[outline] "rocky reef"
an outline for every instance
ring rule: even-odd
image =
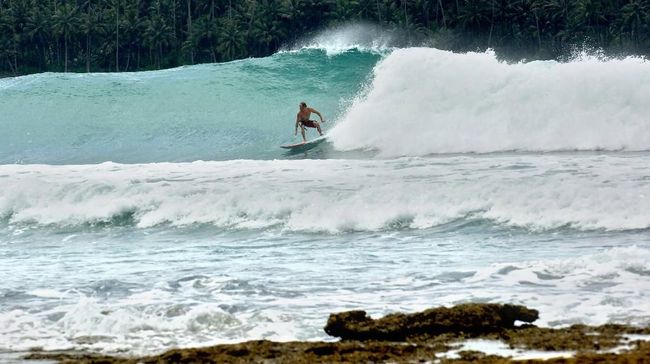
[[[479,351],[459,349],[467,339],[499,340],[512,348],[543,351],[571,351],[569,357],[552,357],[546,360],[538,359],[529,359],[516,362],[534,363],[650,363],[650,342],[629,338],[631,334],[650,335],[650,329],[617,325],[590,326],[578,325],[560,329],[540,328],[530,324],[538,318],[538,311],[523,306],[494,304],[462,304],[451,308],[441,307],[410,314],[395,313],[378,319],[372,319],[363,311],[353,311],[331,314],[324,329],[329,335],[341,338],[339,342],[273,342],[264,340],[199,348],[171,350],[160,355],[137,358],[115,357],[69,352],[34,352],[24,359],[31,360],[46,360],[64,363],[112,364],[159,363],[404,363],[425,362],[448,363],[510,363],[514,358],[506,356],[489,355]],[[454,355],[449,355],[450,350],[454,351]],[[516,321],[523,323],[517,326]]]
[[[509,328],[514,328],[515,320],[530,323],[538,319],[539,315],[538,311],[523,306],[494,304],[463,304],[449,308],[444,307],[428,309],[422,312],[411,314],[396,313],[388,315],[378,320],[374,320],[367,316],[366,311],[351,311],[335,314],[331,314],[324,329],[328,335],[338,337],[344,340],[360,340],[407,341],[424,340],[444,334],[451,333],[477,335],[499,332]]]

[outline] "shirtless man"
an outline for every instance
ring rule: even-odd
[[[323,135],[319,122],[309,119],[312,112],[318,115],[321,121],[321,122],[325,122],[321,114],[316,110],[312,108],[307,107],[306,102],[301,102],[299,106],[300,110],[297,115],[294,135],[297,135],[297,130],[300,125],[303,142],[306,143],[305,131],[305,127],[316,128],[321,136]]]

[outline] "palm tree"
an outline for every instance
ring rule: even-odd
[[[203,49],[207,49],[212,63],[217,62],[217,56],[215,46],[217,40],[219,28],[216,19],[212,18],[209,14],[199,17],[193,24],[192,30],[184,46],[188,48],[200,50]]]
[[[13,63],[12,67],[17,74],[18,70],[19,58],[24,58],[23,45],[28,39],[28,35],[26,29],[25,29],[29,12],[29,5],[26,0],[17,0],[8,2],[9,7],[5,16],[6,25],[4,26],[8,31],[8,33],[11,37],[11,54],[13,59]]]
[[[3,10],[0,14],[0,57],[7,61],[10,70],[15,76],[17,73],[17,65],[14,29],[14,18],[10,11],[5,11],[0,7]]]
[[[355,0],[355,7],[354,11],[355,15],[355,19],[362,19],[374,21],[377,21],[379,16],[378,12],[379,8],[378,9],[379,1],[377,0]]]
[[[540,18],[544,16],[544,0],[533,0],[530,4],[530,10],[529,12],[534,20],[534,25],[528,28],[532,28],[535,30],[534,33],[537,40],[537,51],[540,52],[542,48],[542,39],[543,25],[547,23],[542,19],[541,21]]]
[[[144,34],[145,39],[145,43],[149,46],[151,51],[156,50],[156,65],[159,70],[161,67],[161,60],[163,55],[162,50],[165,47],[169,45],[173,36],[173,32],[171,28],[160,14],[153,14],[146,22],[146,26]]]
[[[122,47],[127,47],[127,55],[126,64],[124,67],[125,72],[129,69],[134,47],[136,50],[136,54],[139,54],[140,46],[140,38],[146,28],[147,24],[144,18],[139,16],[140,8],[139,10],[140,0],[137,0],[125,6],[124,12],[120,26],[122,30]]]
[[[288,23],[289,27],[289,34],[291,34],[295,37],[303,32],[304,28],[302,19],[304,14],[302,7],[302,0],[282,0],[280,10],[280,16],[284,21]]]
[[[428,29],[431,25],[432,19],[437,21],[437,16],[436,11],[438,7],[438,0],[416,0],[417,8],[421,10],[421,15],[422,13],[424,23],[423,25]],[[434,19],[431,18],[432,14]],[[444,15],[443,18],[444,20]]]
[[[190,0],[186,0],[187,8],[187,26],[186,37],[189,38],[191,34],[192,28],[192,5],[191,7],[192,1]],[[190,59],[190,63],[194,65],[194,48],[191,42],[189,44],[191,45],[189,49]]]
[[[116,72],[119,72],[119,60],[120,38],[120,14],[121,0],[110,0],[109,3],[110,9],[113,14],[115,18],[115,68]]]
[[[69,3],[67,3],[58,8],[52,18],[53,20],[53,29],[56,35],[63,37],[64,41],[65,56],[64,67],[66,73],[68,70],[68,43],[71,37],[76,34],[79,28],[79,20],[77,17],[77,11],[76,7]]]
[[[252,44],[258,45],[258,51],[261,46],[261,54],[267,54],[280,47],[280,42],[286,38],[286,33],[285,28],[280,18],[280,10],[278,2],[274,1],[265,1],[261,7],[257,20],[252,26],[251,33]]]
[[[567,0],[543,0],[543,1],[540,7],[544,11],[546,19],[549,19],[551,28],[550,30],[553,34],[557,34],[566,29],[566,25],[568,21],[571,6],[571,2]]]
[[[92,47],[91,47],[93,36],[97,36],[106,32],[104,17],[102,12],[98,5],[93,4],[92,0],[88,0],[85,5],[86,7],[86,12],[81,17],[81,31],[85,36],[85,41],[86,45],[85,48],[86,68],[86,72],[90,72],[90,67],[92,51]]]
[[[229,61],[237,58],[243,54],[245,50],[245,40],[243,32],[241,32],[236,20],[226,18],[222,23],[221,30],[218,36],[219,45],[218,46],[219,51],[225,60]]]
[[[573,30],[574,34],[578,35],[582,37],[587,36],[595,36],[599,41],[604,42],[604,38],[601,30],[608,27],[608,22],[605,9],[603,9],[601,1],[587,0],[577,0],[574,7],[572,9],[569,20],[569,28]]]
[[[36,5],[30,11],[25,25],[25,29],[29,37],[29,40],[36,44],[36,48],[40,50],[40,58],[39,56],[40,69],[44,70],[46,67],[46,63],[47,43],[51,33],[51,26],[50,22],[51,14],[48,13],[48,8]]]
[[[647,1],[641,0],[631,0],[621,8],[621,33],[628,33],[633,45],[636,50],[639,43],[639,35],[643,28],[647,26],[648,12],[648,6]]]
[[[359,0],[335,0],[334,6],[333,10],[328,13],[329,17],[332,18],[334,22],[339,22],[343,23],[356,18],[358,13],[359,5]]]
[[[481,31],[483,27],[489,23],[491,16],[491,9],[485,0],[465,0],[465,1],[460,10],[458,18],[463,27],[468,30],[477,34]]]

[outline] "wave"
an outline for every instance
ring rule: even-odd
[[[401,30],[390,30],[378,25],[364,22],[357,22],[337,26],[323,30],[314,36],[301,40],[296,44],[283,50],[285,52],[300,52],[306,49],[313,49],[322,50],[329,55],[337,55],[354,50],[364,52],[368,52],[381,55],[385,55],[396,49],[407,46],[408,42],[408,38]]]
[[[175,162],[202,160],[253,159],[270,159],[283,157],[279,145],[294,140],[293,130],[299,102],[305,101],[320,110],[328,120],[335,120],[344,112],[380,57],[376,53],[353,50],[330,56],[325,49],[305,49],[294,52],[282,52],[265,58],[241,60],[227,63],[190,66],[160,71],[124,73],[67,74],[47,73],[0,80],[0,125],[3,131],[0,135],[0,163],[36,163],[61,164],[99,163],[109,161],[125,163]]]
[[[417,156],[441,153],[481,153],[511,151],[618,150],[643,151],[650,149],[650,124],[647,119],[650,107],[643,96],[650,92],[650,63],[640,58],[611,59],[583,56],[569,62],[541,61],[512,64],[499,61],[493,52],[456,54],[431,48],[405,48],[404,36],[365,24],[355,24],[327,30],[271,57],[156,71],[109,74],[41,74],[0,80],[0,127],[0,163],[93,164],[111,161],[122,163],[184,162],[200,160],[261,159],[288,158],[277,146],[295,140],[293,129],[298,102],[305,101],[325,114],[334,152],[320,157],[343,156],[350,150],[371,150],[380,157]]]
[[[596,230],[633,230],[650,228],[646,212],[650,207],[650,181],[648,177],[648,153],[635,156],[621,155],[506,156],[415,158],[388,160],[299,160],[203,162],[126,165],[112,163],[73,166],[17,165],[0,166],[0,216],[4,217],[4,225],[19,228],[32,225],[62,227],[92,225],[124,225],[137,227],[210,225],[223,229],[271,229],[331,233],[409,229],[427,229],[441,226],[485,221],[499,226],[521,228],[533,231],[561,229]]]
[[[650,92],[650,62],[640,58],[611,59],[583,56],[568,62],[544,61],[510,64],[498,60],[493,52],[458,54],[430,48],[408,48],[394,51],[376,66],[372,83],[358,98],[331,133],[335,147],[342,150],[371,149],[379,151],[381,157],[418,156],[437,153],[453,153],[515,151],[616,150],[635,151],[650,149],[650,105],[645,98]]]

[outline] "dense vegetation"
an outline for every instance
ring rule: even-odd
[[[650,0],[320,0],[4,0],[0,0],[0,74],[20,74],[43,71],[126,71],[169,67],[185,64],[225,61],[244,57],[269,55],[283,45],[319,28],[356,20],[366,20],[391,28],[400,28],[413,40],[431,39],[437,47],[458,50],[481,50],[490,47],[511,57],[552,58],[566,54],[573,45],[587,45],[611,51],[647,54],[650,49]]]

